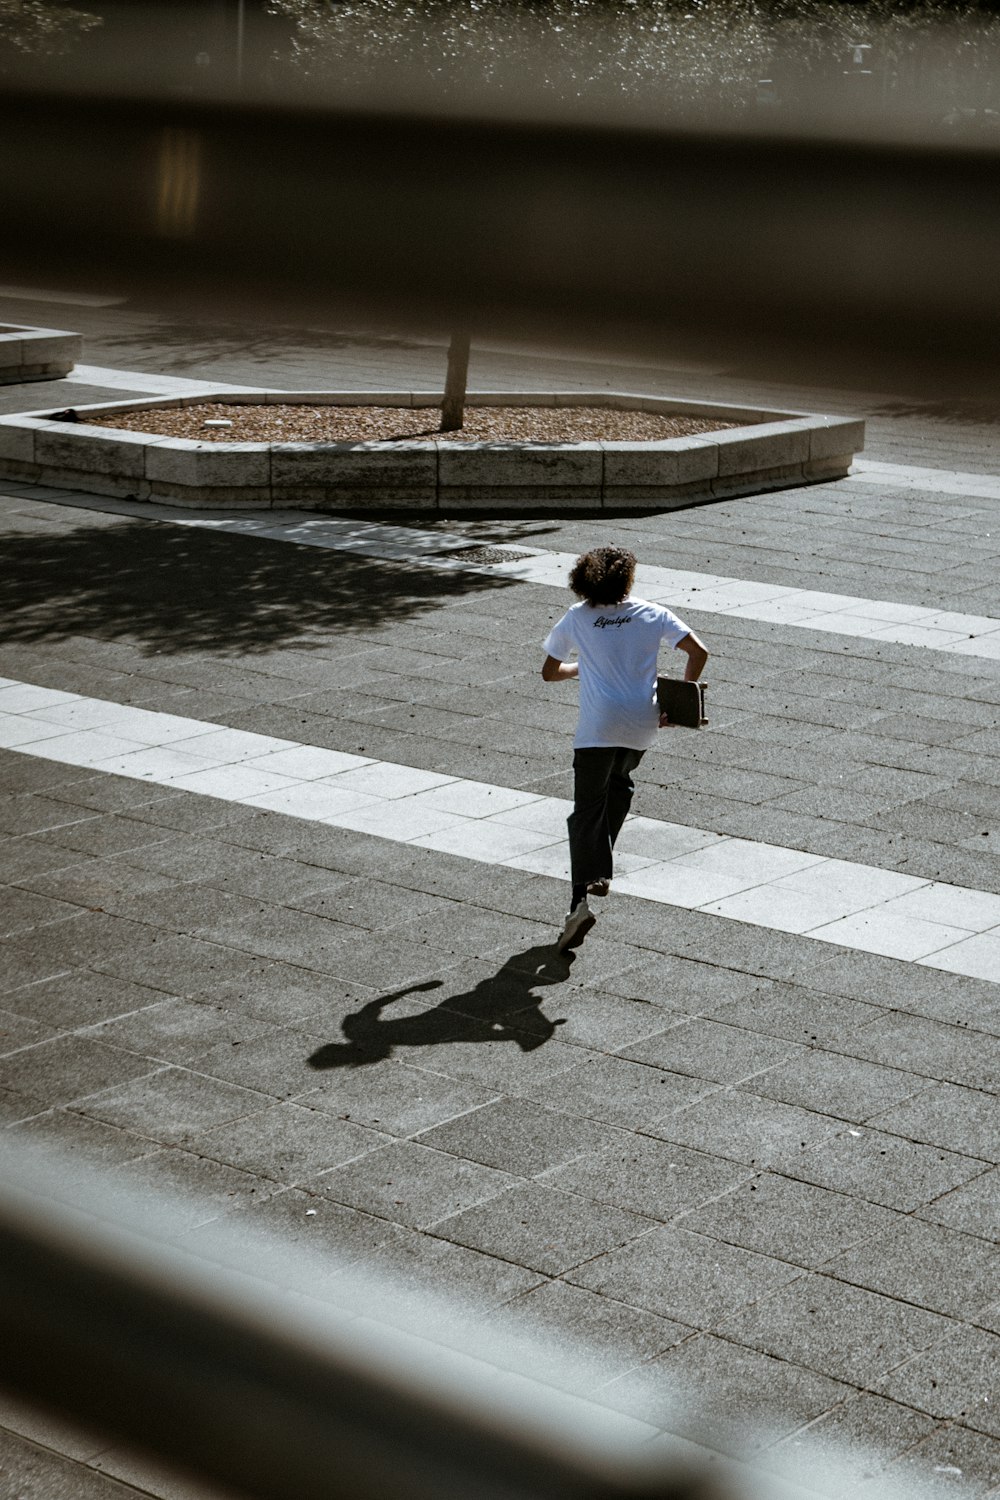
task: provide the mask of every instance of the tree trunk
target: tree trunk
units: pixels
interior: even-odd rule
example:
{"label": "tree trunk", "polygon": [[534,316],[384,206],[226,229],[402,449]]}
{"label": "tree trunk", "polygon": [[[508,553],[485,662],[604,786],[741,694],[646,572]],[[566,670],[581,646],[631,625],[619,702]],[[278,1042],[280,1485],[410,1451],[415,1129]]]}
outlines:
{"label": "tree trunk", "polygon": [[448,352],[447,374],[442,408],[441,431],[446,432],[460,430],[463,425],[471,337],[467,331],[457,331],[452,334]]}

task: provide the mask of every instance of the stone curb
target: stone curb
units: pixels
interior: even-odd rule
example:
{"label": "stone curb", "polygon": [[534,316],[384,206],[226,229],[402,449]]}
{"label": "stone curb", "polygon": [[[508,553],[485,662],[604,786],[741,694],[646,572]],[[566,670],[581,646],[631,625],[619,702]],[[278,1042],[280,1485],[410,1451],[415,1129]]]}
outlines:
{"label": "stone curb", "polygon": [[15,384],[36,380],[46,380],[62,378],[72,370],[82,351],[82,336],[75,333],[52,329],[0,323],[0,384]]}
{"label": "stone curb", "polygon": [[[201,442],[53,420],[54,412],[38,412],[0,417],[0,475],[103,495],[195,506],[287,507],[358,511],[566,511],[659,510],[845,476],[864,441],[863,420],[657,398],[627,392],[501,393],[480,391],[468,395],[467,405],[591,405],[741,421],[740,428],[658,442],[474,443],[453,440],[340,443],[235,443]],[[231,392],[221,388],[191,396],[136,399],[76,407],[81,415],[180,407],[223,400],[231,404],[301,404],[438,406],[437,392]]]}

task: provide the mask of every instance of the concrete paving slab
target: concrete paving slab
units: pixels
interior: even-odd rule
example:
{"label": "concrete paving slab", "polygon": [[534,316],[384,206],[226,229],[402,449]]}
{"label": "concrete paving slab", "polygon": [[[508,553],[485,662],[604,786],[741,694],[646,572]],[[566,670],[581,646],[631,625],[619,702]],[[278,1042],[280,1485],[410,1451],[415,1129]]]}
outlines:
{"label": "concrete paving slab", "polygon": [[[120,1166],[115,1179],[125,1190],[144,1197],[148,1206],[150,1225],[157,1224],[164,1237],[178,1238],[201,1225],[210,1223],[221,1215],[264,1200],[279,1188],[274,1182],[225,1165],[213,1162],[186,1150],[168,1147],[144,1155]],[[168,1198],[171,1206],[169,1216],[161,1205]]]}
{"label": "concrete paving slab", "polygon": [[46,1445],[38,1444],[11,1432],[0,1424],[0,1471],[26,1500],[74,1500],[133,1500],[137,1492],[130,1484],[122,1483],[53,1450]]}
{"label": "concrete paving slab", "polygon": [[885,1132],[848,1128],[802,1151],[786,1150],[774,1158],[773,1167],[794,1177],[906,1213],[926,1207],[954,1186],[980,1177],[984,1163],[974,1158],[912,1143]]}
{"label": "concrete paving slab", "polygon": [[163,992],[74,967],[65,971],[56,977],[9,991],[8,1006],[20,1015],[20,1008],[29,1010],[31,1016],[56,1031],[72,1031],[79,1027],[135,1012],[164,1000]]}
{"label": "concrete paving slab", "polygon": [[46,1113],[48,1107],[44,1099],[0,1086],[0,1121],[5,1127],[38,1117]]}
{"label": "concrete paving slab", "polygon": [[1000,1422],[996,1407],[997,1372],[1000,1367],[1000,1337],[985,1331],[961,1325],[949,1330],[932,1350],[925,1350],[897,1370],[882,1377],[878,1384],[879,1389],[891,1398],[918,1405],[935,1416],[959,1420],[965,1425],[994,1437],[1000,1436]]}
{"label": "concrete paving slab", "polygon": [[849,1287],[825,1275],[809,1273],[774,1291],[772,1295],[734,1312],[723,1325],[726,1336],[778,1358],[789,1359],[853,1384],[879,1388],[885,1395],[896,1382],[888,1372],[948,1336],[952,1326],[941,1316],[865,1290]]}
{"label": "concrete paving slab", "polygon": [[[561,1000],[558,995],[546,1000],[546,1017],[559,1027],[559,1037],[564,1044],[577,1045],[590,1051],[613,1050],[625,1047],[643,1037],[659,1030],[662,1024],[659,1008],[605,993],[602,980],[600,990],[581,985],[573,987]],[[522,1025],[531,1013],[516,1012],[512,1018],[515,1024]]]}
{"label": "concrete paving slab", "polygon": [[929,956],[925,962],[932,967],[989,979],[997,972],[996,964],[1000,954],[1000,938],[994,933],[985,933],[962,941],[953,945],[951,949],[943,949]]}
{"label": "concrete paving slab", "polygon": [[381,1145],[375,1155],[367,1154],[354,1162],[312,1175],[305,1186],[332,1200],[413,1228],[428,1228],[475,1205],[487,1203],[510,1188],[517,1180],[509,1174],[412,1140]]}
{"label": "concrete paving slab", "polygon": [[768,1292],[801,1276],[800,1270],[769,1256],[755,1254],[699,1236],[679,1224],[658,1227],[620,1249],[612,1249],[572,1271],[566,1279],[620,1301],[679,1321],[694,1329],[707,1329],[715,1326],[745,1304],[754,1304]]}
{"label": "concrete paving slab", "polygon": [[816,1049],[781,1063],[742,1084],[749,1091],[787,1103],[821,1110],[833,1117],[861,1121],[886,1108],[918,1093],[924,1087],[924,1080],[916,1074]]}
{"label": "concrete paving slab", "polygon": [[920,1216],[933,1222],[947,1225],[995,1241],[1000,1230],[1000,1171],[993,1169],[976,1174],[957,1187],[939,1196],[918,1211]]}
{"label": "concrete paving slab", "polygon": [[[388,1221],[363,1214],[300,1189],[273,1185],[273,1190],[259,1195],[236,1197],[220,1215],[199,1224],[183,1226],[175,1236],[178,1245],[219,1258],[222,1264],[241,1263],[242,1255],[234,1256],[232,1241],[220,1237],[220,1232],[234,1225],[260,1245],[261,1267],[283,1286],[318,1296],[341,1281],[346,1268],[367,1264],[382,1247],[400,1232]],[[309,1251],[308,1270],[303,1274],[302,1264],[285,1253],[285,1247]]]}
{"label": "concrete paving slab", "polygon": [[77,915],[79,909],[69,904],[11,886],[0,887],[0,900],[3,914],[0,918],[0,935],[6,936],[24,932]]}
{"label": "concrete paving slab", "polygon": [[272,1098],[289,1099],[309,1090],[314,1081],[312,1058],[315,1049],[313,1037],[292,1027],[283,1027],[243,1041],[226,1040],[218,1043],[197,1060],[197,1070],[265,1097],[257,1105]]}
{"label": "concrete paving slab", "polygon": [[209,991],[212,986],[250,977],[260,965],[245,955],[192,937],[162,934],[141,948],[123,948],[120,952],[103,954],[91,964],[101,974],[145,985],[168,994],[179,994],[183,997],[197,998]]}
{"label": "concrete paving slab", "polygon": [[[972,1495],[995,1494],[1000,1471],[1000,1446],[996,1441],[961,1427],[947,1427],[938,1431],[895,1460],[885,1471],[885,1479],[905,1487],[925,1486],[933,1500],[943,1497],[960,1480]],[[873,1500],[880,1480],[868,1482],[866,1495],[862,1490],[862,1500]]]}
{"label": "concrete paving slab", "polygon": [[833,1050],[849,1052],[853,1049],[844,1043],[884,1015],[881,1006],[850,1000],[801,985],[764,985],[751,995],[705,1010],[716,1022],[787,1039],[799,1044],[816,1044]]}
{"label": "concrete paving slab", "polygon": [[608,1399],[655,1422],[669,1421],[672,1432],[703,1440],[707,1428],[724,1451],[745,1454],[806,1423],[830,1409],[846,1394],[845,1386],[789,1361],[779,1361],[759,1352],[735,1346],[706,1333],[671,1348],[647,1365],[616,1380],[602,1392]]}
{"label": "concrete paving slab", "polygon": [[650,1219],[612,1207],[587,1202],[539,1183],[528,1183],[507,1189],[486,1203],[436,1222],[434,1234],[547,1275],[556,1275],[600,1255],[610,1247],[624,1244],[650,1232]]}
{"label": "concrete paving slab", "polygon": [[962,1150],[985,1161],[990,1161],[996,1138],[996,1101],[993,1093],[942,1083],[928,1087],[910,1099],[874,1117],[873,1123],[892,1132],[919,1141],[953,1150]]}
{"label": "concrete paving slab", "polygon": [[549,1169],[540,1176],[542,1181],[591,1200],[633,1210],[665,1223],[694,1208],[725,1193],[749,1176],[746,1168],[668,1142],[640,1137],[617,1142],[586,1154],[566,1165]]}
{"label": "concrete paving slab", "polygon": [[[370,1260],[370,1269],[376,1276],[385,1278],[385,1286],[425,1295],[444,1295],[454,1310],[472,1318],[540,1285],[543,1279],[537,1272],[509,1262],[499,1262],[492,1256],[451,1241],[417,1231],[395,1230]],[[372,1310],[387,1315],[395,1292],[388,1293],[385,1307]]]}
{"label": "concrete paving slab", "polygon": [[973,1026],[960,1030],[931,1019],[894,1013],[874,1022],[843,1048],[846,1052],[883,1063],[891,1061],[896,1065],[929,1077],[948,1080],[995,1092],[1000,1084],[1000,1046],[995,1038],[979,1032]]}
{"label": "concrete paving slab", "polygon": [[53,1029],[32,1019],[7,1010],[0,1010],[0,1057],[17,1051],[24,1047],[46,1039],[53,1035]]}
{"label": "concrete paving slab", "polygon": [[347,1069],[337,1072],[331,1080],[314,1079],[314,1087],[297,1096],[295,1102],[398,1136],[408,1136],[461,1116],[466,1112],[499,1097],[499,1090],[481,1086],[471,1079],[450,1077],[404,1062],[383,1060],[362,1072]]}
{"label": "concrete paving slab", "polygon": [[521,1333],[541,1340],[539,1375],[559,1380],[560,1368],[567,1356],[580,1358],[580,1393],[591,1394],[596,1387],[606,1385],[619,1375],[646,1362],[689,1335],[686,1327],[615,1303],[562,1281],[550,1281],[509,1302],[499,1314],[494,1313],[493,1327]]}
{"label": "concrete paving slab", "polygon": [[49,1104],[62,1104],[93,1095],[113,1084],[151,1076],[151,1064],[146,1060],[86,1037],[69,1036],[47,1039],[13,1053],[0,1061],[0,1086],[16,1093],[25,1093],[35,1100],[43,1099]]}
{"label": "concrete paving slab", "polygon": [[[894,1460],[921,1446],[928,1435],[930,1418],[910,1408],[869,1393],[849,1396],[806,1428],[779,1441],[760,1460],[762,1467],[793,1479],[801,1461],[800,1455],[804,1448],[814,1449],[824,1468],[834,1469],[863,1494],[866,1486],[884,1487],[886,1474],[892,1474]],[[925,1482],[931,1467],[928,1463],[922,1474]]]}
{"label": "concrete paving slab", "polygon": [[907,1219],[892,1211],[774,1173],[764,1172],[740,1183],[729,1193],[685,1216],[684,1227],[731,1244],[814,1270],[825,1266],[847,1246],[860,1246],[859,1254],[869,1242],[879,1242]]}
{"label": "concrete paving slab", "polygon": [[616,1137],[613,1130],[594,1121],[541,1107],[525,1100],[503,1099],[474,1110],[420,1135],[420,1143],[523,1177],[529,1177],[600,1149]]}
{"label": "concrete paving slab", "polygon": [[649,1121],[644,1126],[645,1133],[727,1159],[762,1169],[794,1147],[802,1150],[834,1133],[837,1124],[828,1116],[762,1099],[754,1095],[726,1089],[710,1093],[702,1100]]}
{"label": "concrete paving slab", "polygon": [[421,1064],[459,1078],[473,1079],[511,1093],[524,1093],[526,1097],[535,1097],[537,1092],[557,1094],[559,1077],[580,1068],[592,1055],[579,1046],[569,1046],[552,1039],[556,1029],[548,1022],[541,1035],[530,1022],[521,1029],[518,1016],[506,1022],[465,1022],[444,1041],[440,1039],[420,1044],[419,1060]]}
{"label": "concrete paving slab", "polygon": [[897,1299],[971,1321],[993,1300],[996,1289],[996,1256],[994,1247],[977,1237],[907,1218],[895,1226],[887,1226],[876,1242],[871,1239],[828,1261],[825,1271],[851,1284],[866,1287]]}
{"label": "concrete paving slab", "polygon": [[765,1037],[758,1032],[722,1025],[710,1020],[699,1019],[683,1021],[621,1052],[630,1059],[709,1081],[729,1084],[748,1083],[802,1053],[793,1042]]}
{"label": "concrete paving slab", "polygon": [[102,1043],[115,1046],[153,1060],[187,1066],[209,1052],[223,1036],[233,1048],[271,1030],[271,1023],[257,1017],[236,1015],[215,1005],[199,1004],[186,1000],[157,997],[154,1003],[147,1004],[140,1009],[88,1027],[81,1034]]}
{"label": "concrete paving slab", "polygon": [[617,974],[603,976],[601,983],[608,992],[653,1004],[661,1009],[678,1013],[712,1013],[713,1008],[744,999],[752,1006],[772,986],[770,981],[713,963],[679,957],[672,950],[675,934],[672,923],[665,923],[660,912],[639,908],[626,914],[617,905],[610,907],[602,928],[630,939],[641,949],[654,950],[644,955],[640,963]]}
{"label": "concrete paving slab", "polygon": [[635,1129],[673,1108],[680,1108],[712,1091],[713,1085],[615,1057],[598,1057],[549,1082],[538,1093],[526,1084],[517,1089],[518,1094],[558,1108],[622,1127]]}
{"label": "concrete paving slab", "polygon": [[79,1104],[83,1113],[102,1122],[143,1133],[168,1145],[182,1145],[190,1141],[194,1134],[210,1125],[252,1114],[266,1102],[261,1096],[177,1066],[171,1066],[144,1075],[138,1082],[94,1092]]}

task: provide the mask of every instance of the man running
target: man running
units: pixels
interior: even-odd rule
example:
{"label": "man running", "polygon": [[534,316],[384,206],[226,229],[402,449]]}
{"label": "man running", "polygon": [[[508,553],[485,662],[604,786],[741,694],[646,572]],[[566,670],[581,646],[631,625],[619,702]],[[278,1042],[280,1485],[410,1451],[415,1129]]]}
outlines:
{"label": "man running", "polygon": [[[582,602],[571,607],[552,629],[544,643],[543,679],[548,682],[580,678],[579,717],[574,743],[574,809],[568,819],[572,888],[570,909],[557,945],[561,951],[578,946],[596,921],[586,898],[608,894],[613,873],[613,847],[630,807],[634,789],[632,773],[669,719],[659,712],[656,694],[657,658],[661,641],[688,654],[684,680],[697,681],[709,656],[705,647],[680,619],[665,607],[631,596],[636,566],[634,553],[619,547],[598,547],[580,557],[569,575],[569,586]],[[575,651],[578,662],[566,659]]]}

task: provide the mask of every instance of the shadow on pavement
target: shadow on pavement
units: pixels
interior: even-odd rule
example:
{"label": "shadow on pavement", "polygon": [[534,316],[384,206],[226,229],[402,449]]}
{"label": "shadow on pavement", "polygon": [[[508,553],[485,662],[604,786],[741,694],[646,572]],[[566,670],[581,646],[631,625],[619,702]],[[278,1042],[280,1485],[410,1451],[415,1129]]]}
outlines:
{"label": "shadow on pavement", "polygon": [[541,1012],[542,997],[535,990],[564,982],[569,976],[574,955],[561,953],[550,945],[540,945],[511,956],[496,974],[480,981],[472,990],[450,997],[434,1008],[394,1019],[382,1020],[384,1009],[407,996],[442,987],[443,980],[428,980],[377,998],[343,1020],[341,1029],[347,1041],[324,1044],[307,1059],[310,1067],[317,1070],[361,1066],[389,1059],[396,1047],[417,1047],[453,1042],[457,1044],[510,1041],[528,1053],[550,1040],[561,1021],[552,1021]]}
{"label": "shadow on pavement", "polygon": [[872,409],[870,415],[874,417],[893,418],[923,418],[951,423],[993,426],[1000,420],[1000,407],[995,401],[969,400],[929,401],[893,402]]}
{"label": "shadow on pavement", "polygon": [[[263,329],[228,323],[189,323],[158,318],[129,324],[122,320],[115,332],[104,339],[104,358],[123,360],[130,368],[135,360],[155,356],[159,373],[186,373],[203,367],[202,378],[224,385],[230,380],[244,380],[246,364],[272,369],[283,360],[300,367],[305,353],[317,355],[348,350],[370,358],[385,354],[387,362],[401,351],[415,351],[437,357],[444,379],[447,339],[436,349],[424,341],[387,334],[340,332],[304,327],[269,326]],[[226,360],[238,362],[244,373],[240,376],[222,376],[212,367]],[[322,385],[311,385],[310,389],[322,389]]]}
{"label": "shadow on pavement", "polygon": [[57,535],[15,534],[2,538],[5,607],[0,622],[0,643],[42,643],[82,636],[129,644],[149,653],[184,651],[259,654],[290,643],[303,650],[329,642],[331,632],[365,631],[406,620],[464,596],[515,586],[514,580],[431,570],[324,549],[132,520],[123,524],[81,525]]}

